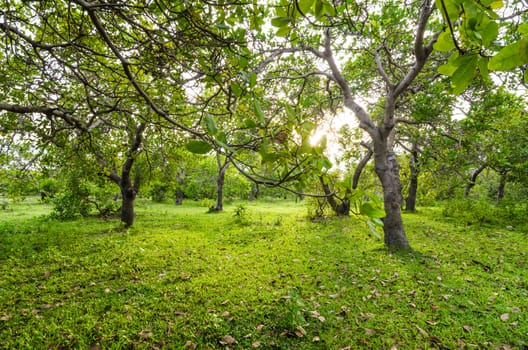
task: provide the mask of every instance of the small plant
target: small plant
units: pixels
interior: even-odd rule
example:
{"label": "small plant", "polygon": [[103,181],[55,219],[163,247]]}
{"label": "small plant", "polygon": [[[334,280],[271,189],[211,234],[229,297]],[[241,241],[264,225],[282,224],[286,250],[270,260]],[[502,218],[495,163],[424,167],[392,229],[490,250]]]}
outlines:
{"label": "small plant", "polygon": [[289,291],[287,296],[280,298],[283,304],[282,306],[284,310],[283,314],[284,316],[283,322],[281,324],[283,330],[298,336],[301,336],[305,334],[305,331],[303,327],[307,322],[304,316],[306,306],[303,300],[297,293],[294,289]]}
{"label": "small plant", "polygon": [[235,209],[233,215],[235,219],[236,222],[240,224],[247,224],[249,221],[248,209],[242,205],[238,205]]}

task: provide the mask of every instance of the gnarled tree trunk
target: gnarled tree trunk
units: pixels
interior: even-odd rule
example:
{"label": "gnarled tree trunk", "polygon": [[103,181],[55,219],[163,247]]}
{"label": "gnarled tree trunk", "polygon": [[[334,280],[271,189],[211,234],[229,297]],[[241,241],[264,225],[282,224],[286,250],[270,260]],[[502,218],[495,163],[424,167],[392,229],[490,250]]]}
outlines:
{"label": "gnarled tree trunk", "polygon": [[469,196],[471,190],[475,185],[476,184],[476,180],[479,175],[487,166],[487,164],[483,164],[473,172],[466,186],[464,193],[465,198],[469,197]]}
{"label": "gnarled tree trunk", "polygon": [[[333,210],[336,215],[341,216],[348,216],[350,212],[350,200],[346,197],[342,199],[337,197],[331,190],[328,184],[325,182],[323,177],[319,175],[319,179],[326,197],[326,200],[329,204]],[[345,194],[349,195],[350,193]]]}

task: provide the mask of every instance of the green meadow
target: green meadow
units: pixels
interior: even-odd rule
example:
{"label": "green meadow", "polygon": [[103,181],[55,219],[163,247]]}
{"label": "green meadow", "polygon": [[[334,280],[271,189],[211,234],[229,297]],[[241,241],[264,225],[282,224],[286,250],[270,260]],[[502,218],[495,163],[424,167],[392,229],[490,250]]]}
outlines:
{"label": "green meadow", "polygon": [[125,230],[116,218],[87,218],[66,222],[53,221],[46,216],[50,209],[46,204],[25,201],[0,210],[0,348],[17,349],[359,349],[527,349],[528,342],[528,233],[510,225],[466,224],[444,217],[439,208],[421,208],[417,214],[403,214],[413,252],[397,253],[386,250],[383,243],[371,235],[364,222],[356,218],[308,220],[305,204],[288,201],[233,203],[220,213],[207,213],[207,208],[191,202],[178,206],[139,201],[135,226]]}

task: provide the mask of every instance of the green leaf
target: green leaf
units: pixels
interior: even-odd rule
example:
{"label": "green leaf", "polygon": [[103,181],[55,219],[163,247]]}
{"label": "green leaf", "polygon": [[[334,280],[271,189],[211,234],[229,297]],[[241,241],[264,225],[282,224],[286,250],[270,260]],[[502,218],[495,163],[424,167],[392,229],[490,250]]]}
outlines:
{"label": "green leaf", "polygon": [[216,124],[212,117],[208,114],[207,114],[204,119],[204,123],[206,127],[207,132],[211,135],[215,135],[218,131],[217,125]]}
{"label": "green leaf", "polygon": [[437,41],[433,46],[436,51],[442,52],[446,52],[450,51],[455,48],[455,46],[450,31],[444,31],[439,36]]}
{"label": "green leaf", "polygon": [[370,232],[373,236],[379,240],[383,239],[376,229],[376,225],[370,220],[367,220],[366,222]]}
{"label": "green leaf", "polygon": [[236,83],[237,82],[232,82],[230,85],[231,91],[236,95],[234,96],[240,97],[242,95],[243,91],[243,90],[240,84]]}
{"label": "green leaf", "polygon": [[266,120],[260,104],[258,100],[254,99],[256,100],[253,100],[253,109],[256,116],[263,126],[266,122]]}
{"label": "green leaf", "polygon": [[276,17],[271,20],[271,22],[272,26],[280,28],[284,27],[289,25],[293,18],[291,17]]}
{"label": "green leaf", "polygon": [[257,74],[255,73],[251,73],[249,77],[249,86],[250,88],[254,88],[256,86],[257,80]]}
{"label": "green leaf", "polygon": [[471,55],[461,56],[457,59],[458,67],[452,75],[453,94],[458,95],[464,91],[471,83],[476,73],[477,63],[478,59],[478,55],[473,54]]}
{"label": "green leaf", "polygon": [[448,76],[452,76],[452,75],[456,70],[458,68],[457,59],[460,57],[458,52],[454,52],[449,58],[447,62],[439,67],[438,70],[439,73]]}
{"label": "green leaf", "polygon": [[499,33],[499,28],[498,24],[494,21],[492,21],[487,19],[484,21],[483,19],[483,22],[488,22],[485,26],[480,32],[482,37],[482,44],[485,46],[489,46],[497,37]]}
{"label": "green leaf", "polygon": [[247,128],[254,129],[258,126],[257,125],[254,120],[253,120],[249,118],[245,119],[244,123]]}
{"label": "green leaf", "polygon": [[289,26],[285,26],[278,29],[275,34],[277,35],[275,36],[283,37],[289,34],[289,32],[293,29]]}
{"label": "green leaf", "polygon": [[484,57],[480,57],[478,62],[478,66],[480,74],[484,81],[488,81],[490,78],[488,67],[488,58]]}
{"label": "green leaf", "polygon": [[314,0],[299,0],[298,3],[300,9],[302,13],[306,15],[307,14],[312,13],[313,3],[314,5]]}
{"label": "green leaf", "polygon": [[384,210],[376,207],[370,202],[366,202],[361,205],[360,209],[360,213],[369,217],[370,218],[382,218],[386,216],[386,214]]}
{"label": "green leaf", "polygon": [[507,71],[528,63],[528,38],[523,38],[518,41],[503,48],[489,61],[488,68],[495,71]]}
{"label": "green leaf", "polygon": [[208,143],[204,141],[200,141],[192,140],[194,141],[189,141],[185,146],[187,150],[193,153],[198,154],[205,154],[212,150],[212,146]]}

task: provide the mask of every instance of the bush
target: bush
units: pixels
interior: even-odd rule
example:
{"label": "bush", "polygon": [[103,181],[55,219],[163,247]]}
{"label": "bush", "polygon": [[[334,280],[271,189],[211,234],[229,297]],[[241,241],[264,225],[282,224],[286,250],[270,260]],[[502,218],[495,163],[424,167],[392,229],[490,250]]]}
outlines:
{"label": "bush", "polygon": [[151,185],[149,193],[151,198],[154,202],[163,202],[165,201],[167,197],[167,193],[169,189],[169,185],[159,182],[157,182]]}
{"label": "bush", "polygon": [[88,200],[88,192],[66,190],[53,199],[52,202],[54,206],[51,215],[52,218],[59,220],[70,220],[89,215],[92,207],[91,203]]}

